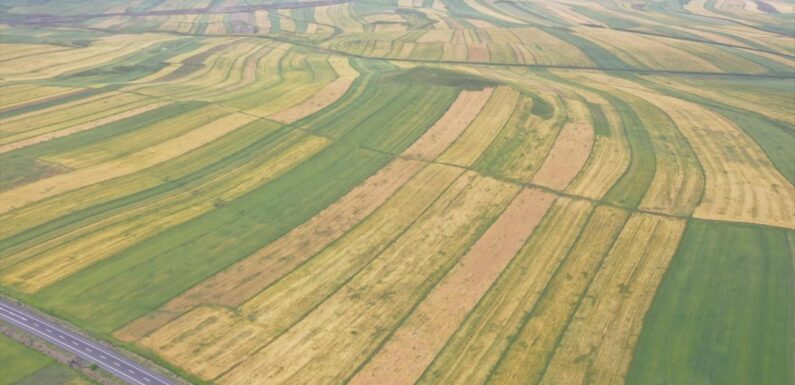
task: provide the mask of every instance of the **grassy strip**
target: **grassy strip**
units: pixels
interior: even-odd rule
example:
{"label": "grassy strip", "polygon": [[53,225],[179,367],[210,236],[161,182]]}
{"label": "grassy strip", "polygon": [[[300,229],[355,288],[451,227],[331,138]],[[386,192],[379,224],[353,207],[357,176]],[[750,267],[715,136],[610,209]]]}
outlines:
{"label": "grassy strip", "polygon": [[54,98],[39,102],[35,102],[31,104],[25,104],[18,107],[15,107],[2,111],[2,118],[5,119],[22,114],[41,110],[58,105],[90,97],[98,94],[112,91],[120,87],[118,86],[112,85],[99,88],[90,88],[81,90],[77,92],[65,94]]}
{"label": "grassy strip", "polygon": [[612,95],[605,94],[603,95],[615,108],[621,118],[623,127],[630,146],[632,155],[629,166],[624,174],[605,196],[605,200],[619,205],[632,208],[637,207],[648,188],[654,176],[656,161],[654,149],[645,127],[635,111],[626,102]]}
{"label": "grassy strip", "polygon": [[44,142],[0,155],[0,162],[3,166],[3,172],[0,176],[0,190],[5,190],[16,185],[35,180],[52,173],[46,171],[51,168],[37,159],[73,151],[113,137],[138,130],[166,119],[190,112],[205,104],[197,102],[185,102],[168,105],[161,108],[114,122],[100,127]]}

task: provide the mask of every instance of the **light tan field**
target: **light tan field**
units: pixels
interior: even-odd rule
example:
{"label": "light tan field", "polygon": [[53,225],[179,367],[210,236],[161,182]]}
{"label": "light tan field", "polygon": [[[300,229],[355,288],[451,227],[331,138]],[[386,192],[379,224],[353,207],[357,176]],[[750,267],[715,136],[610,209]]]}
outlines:
{"label": "light tan field", "polygon": [[588,110],[585,104],[568,99],[567,104],[568,121],[561,130],[553,146],[541,167],[532,179],[532,183],[558,190],[565,190],[571,181],[576,177],[587,161],[593,145],[594,137],[593,127],[588,122]]}
{"label": "light tan field", "polygon": [[4,193],[0,201],[0,214],[9,211],[51,196],[138,171],[178,156],[212,141],[224,135],[253,120],[251,116],[240,114],[231,114],[227,116],[186,134],[139,152],[120,159],[45,179],[13,189]]}
{"label": "light tan field", "polygon": [[426,133],[427,140],[421,140],[416,142],[403,153],[405,157],[427,160],[433,160],[448,148],[474,120],[482,110],[492,95],[493,88],[485,88],[480,91],[463,91],[447,111]]}
{"label": "light tan field", "polygon": [[684,230],[685,221],[646,214],[635,214],[630,218],[593,279],[585,298],[580,304],[544,374],[541,384],[555,384],[563,382],[569,384],[610,384],[621,383],[625,377],[643,321],[644,315],[651,304],[654,295]]}

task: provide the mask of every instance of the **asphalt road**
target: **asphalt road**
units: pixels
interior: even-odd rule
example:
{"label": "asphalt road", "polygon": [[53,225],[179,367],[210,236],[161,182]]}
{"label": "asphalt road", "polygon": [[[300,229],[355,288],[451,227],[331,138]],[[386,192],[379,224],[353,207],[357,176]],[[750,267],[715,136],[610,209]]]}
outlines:
{"label": "asphalt road", "polygon": [[169,380],[106,346],[81,335],[74,333],[20,307],[0,299],[0,319],[28,333],[39,337],[104,369],[127,383],[134,385],[178,385],[174,382]]}

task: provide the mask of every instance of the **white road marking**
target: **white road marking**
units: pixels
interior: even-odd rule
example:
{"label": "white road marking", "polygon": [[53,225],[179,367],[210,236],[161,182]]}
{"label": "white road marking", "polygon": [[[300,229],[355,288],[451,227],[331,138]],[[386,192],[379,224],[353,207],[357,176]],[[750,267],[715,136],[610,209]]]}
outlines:
{"label": "white road marking", "polygon": [[[55,337],[46,337],[46,334],[28,324],[16,320],[17,318],[27,320],[29,319],[22,316],[21,312],[1,302],[0,303],[0,316],[4,316],[11,323],[23,329],[27,329],[33,334],[39,333],[46,339]],[[84,340],[84,338],[74,336],[67,331],[63,331],[63,335],[59,333],[58,337],[65,340],[64,334],[79,342],[86,344],[91,345],[96,349],[104,352],[114,358],[118,358],[114,354],[104,350],[100,347],[93,346],[89,340]],[[137,379],[128,375],[125,373],[110,366],[109,365],[106,369],[127,379],[132,383],[143,385],[145,384]],[[67,349],[80,356],[89,360],[96,361],[95,357],[88,355],[77,349],[68,348],[67,344]],[[169,385],[171,383],[158,379],[157,384]],[[150,378],[143,378],[146,382],[151,383]],[[133,368],[140,370],[135,364],[131,364]],[[113,363],[120,367],[119,361]],[[70,342],[77,346],[75,340]],[[123,362],[125,359],[118,359]]]}

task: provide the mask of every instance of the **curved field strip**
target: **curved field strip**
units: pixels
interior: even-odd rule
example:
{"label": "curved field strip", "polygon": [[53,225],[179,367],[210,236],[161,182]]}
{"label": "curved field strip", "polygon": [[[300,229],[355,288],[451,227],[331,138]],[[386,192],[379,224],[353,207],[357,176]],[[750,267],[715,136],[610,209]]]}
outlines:
{"label": "curved field strip", "polygon": [[73,48],[54,45],[42,44],[30,44],[8,43],[0,43],[0,63],[8,62],[17,59],[38,55],[74,49]]}
{"label": "curved field strip", "polygon": [[96,40],[91,46],[75,50],[41,53],[35,61],[28,58],[22,58],[5,62],[0,69],[0,76],[9,81],[34,80],[51,78],[91,66],[98,66],[106,63],[132,54],[142,49],[173,38],[159,35],[127,35]]}
{"label": "curved field strip", "polygon": [[528,313],[533,307],[568,250],[577,238],[581,228],[587,220],[593,206],[588,202],[559,197],[530,238],[478,304],[452,336],[422,375],[416,384],[478,384],[484,381]]}
{"label": "curved field strip", "polygon": [[[241,364],[236,371],[218,379],[220,384],[253,383],[320,383],[336,383],[344,380],[390,333],[414,305],[457,260],[457,259],[499,213],[518,191],[517,187],[469,173],[459,178],[418,221],[361,271],[311,313],[269,345]],[[295,344],[307,346],[308,350],[295,350]],[[314,336],[309,340],[305,339],[308,334]],[[379,306],[371,306],[377,299]]]}
{"label": "curved field strip", "polygon": [[[215,330],[200,331],[195,339],[180,338],[182,322],[194,319],[202,310],[190,312],[154,332],[141,342],[159,351],[198,373],[205,378],[215,378],[233,366],[249,358],[260,348],[274,339],[309,313],[354,274],[365,266],[406,229],[432,204],[463,171],[445,166],[432,165],[419,173],[384,203],[385,204],[337,241],[284,277],[239,307],[238,314],[229,320],[233,323]],[[228,349],[228,345],[238,337],[236,333],[227,333],[234,323],[241,324],[251,324],[258,329],[257,344],[248,348]],[[202,357],[194,356],[198,347]],[[202,340],[213,340],[214,344],[208,344]],[[305,282],[317,282],[309,287]]]}
{"label": "curved field strip", "polygon": [[790,111],[791,106],[795,99],[788,91],[787,87],[795,84],[795,80],[783,80],[779,83],[785,89],[777,89],[769,85],[756,85],[741,81],[734,82],[696,81],[686,83],[666,81],[661,78],[652,77],[648,79],[660,85],[700,96],[735,108],[757,113],[795,127],[795,117]]}
{"label": "curved field strip", "polygon": [[438,159],[439,162],[453,164],[467,167],[474,163],[509,120],[519,99],[519,92],[509,87],[501,86],[495,90],[478,115],[466,128],[463,132]]}
{"label": "curved field strip", "polygon": [[154,101],[144,96],[113,92],[109,94],[102,93],[59,106],[52,107],[42,110],[19,115],[0,120],[0,143],[5,144],[62,129],[67,128],[71,125],[85,123],[133,108],[138,107],[142,104]]}
{"label": "curved field strip", "polygon": [[[702,218],[756,223],[795,228],[795,188],[778,172],[758,145],[739,128],[723,117],[701,106],[675,98],[633,89],[628,91],[652,101],[668,114],[692,145],[698,158],[704,169],[706,184],[703,198],[694,212],[694,216]],[[705,121],[709,122],[709,127],[702,126]]]}
{"label": "curved field strip", "polygon": [[566,117],[567,121],[556,138],[555,143],[550,150],[541,166],[533,176],[532,183],[560,191],[564,190],[586,164],[592,150],[594,139],[594,131],[589,121],[590,111],[585,103],[569,98],[566,102]]}
{"label": "curved field strip", "polygon": [[[768,96],[768,106],[762,107],[755,103],[751,103],[752,97],[744,98],[747,105],[736,107],[732,98],[718,97],[712,93],[708,94],[709,99],[698,95],[702,93],[688,87],[686,92],[680,92],[678,88],[660,88],[660,92],[667,93],[674,96],[709,107],[712,110],[719,113],[736,124],[752,137],[767,155],[776,167],[791,183],[795,181],[795,155],[791,150],[795,145],[795,137],[786,123],[770,117],[772,115],[778,117],[783,116],[778,114],[779,108],[784,108],[777,100],[782,99],[787,100],[788,96],[779,94],[772,89],[756,91]],[[733,93],[727,90],[726,94],[732,95]]]}
{"label": "curved field strip", "polygon": [[58,163],[75,169],[93,166],[129,155],[178,137],[198,128],[229,115],[229,111],[215,105],[209,105],[190,110],[187,114],[180,114],[169,119],[165,119],[146,126],[101,140],[86,144],[70,150],[41,156],[42,159]]}
{"label": "curved field strip", "polygon": [[537,95],[521,95],[510,119],[482,155],[474,164],[474,168],[483,172],[525,182],[529,181],[542,165],[547,154],[554,144],[556,138],[566,119],[564,103],[557,95],[550,95],[545,92]]}
{"label": "curved field strip", "polygon": [[327,107],[343,96],[351,86],[359,73],[349,65],[347,58],[333,57],[329,61],[337,75],[337,79],[332,82],[313,94],[308,98],[300,103],[277,113],[268,116],[269,119],[285,124],[292,123],[303,118],[319,111]]}
{"label": "curved field strip", "polygon": [[[56,239],[57,244],[44,244],[26,250],[26,253],[10,256],[4,259],[16,265],[2,272],[2,282],[26,293],[34,292],[76,272],[93,263],[109,257],[130,246],[150,236],[187,221],[213,209],[221,202],[228,202],[275,178],[323,149],[329,143],[325,138],[309,137],[295,143],[289,143],[286,149],[275,148],[274,153],[262,152],[268,156],[267,161],[259,160],[260,164],[248,165],[237,170],[229,170],[220,178],[159,201],[154,204],[130,210],[117,217],[106,218],[91,225],[82,227],[77,234],[65,234]],[[200,199],[193,198],[199,193],[203,194]]]}
{"label": "curved field strip", "polygon": [[184,60],[182,68],[186,68],[185,72],[177,76],[180,70],[157,80],[152,87],[145,84],[135,87],[136,91],[149,95],[178,99],[215,100],[214,96],[254,82],[253,75],[257,72],[246,70],[246,66],[254,66],[261,57],[279,56],[285,53],[274,52],[271,45],[256,44],[250,41],[242,40],[220,45],[215,49],[197,54],[190,58]]}
{"label": "curved field strip", "polygon": [[427,132],[428,139],[416,142],[405,151],[403,155],[409,158],[432,160],[436,158],[450,146],[472,122],[482,110],[492,94],[494,88],[485,88],[480,91],[462,91],[447,111]]}
{"label": "curved field strip", "polygon": [[592,41],[604,47],[625,62],[633,66],[652,69],[712,72],[723,72],[718,66],[702,58],[670,45],[660,38],[645,36],[618,31],[613,31],[602,29],[589,29],[587,33],[578,33],[581,37]]}
{"label": "curved field strip", "polygon": [[645,316],[685,228],[685,221],[653,215],[635,214],[630,218],[590,284],[585,298],[578,307],[576,312],[544,372],[540,384],[623,384]]}
{"label": "curved field strip", "polygon": [[125,119],[157,109],[170,104],[170,102],[156,102],[124,112],[95,120],[50,133],[43,134],[22,140],[9,143],[4,145],[0,145],[0,154],[26,147],[47,141],[59,138],[88,130],[121,120]]}
{"label": "curved field strip", "polygon": [[580,66],[592,64],[592,60],[578,47],[538,28],[518,28],[505,31],[515,35],[519,41],[510,45],[517,53],[517,58],[519,63],[548,65],[567,65]]}
{"label": "curved field strip", "polygon": [[3,194],[0,212],[5,212],[51,196],[97,183],[144,169],[165,161],[208,143],[255,119],[247,115],[233,113],[188,133],[144,150],[119,159],[31,183],[8,191]]}
{"label": "curved field strip", "polygon": [[[671,119],[661,110],[653,104],[620,91],[614,91],[610,94],[604,94],[616,107],[622,117],[622,123],[630,143],[632,159],[626,172],[605,198],[611,201],[629,207],[640,207],[647,210],[678,215],[689,215],[698,203],[703,191],[703,171],[690,145]],[[587,78],[602,83],[608,83],[616,79],[594,75]],[[637,84],[625,82],[626,86],[641,87]]]}
{"label": "curved field strip", "polygon": [[517,195],[508,207],[460,260],[459,264],[446,275],[419,305],[379,351],[348,383],[355,385],[374,384],[390,385],[414,384],[447,340],[523,245],[555,200],[555,195],[528,188]]}
{"label": "curved field strip", "polygon": [[519,384],[538,381],[545,371],[549,358],[556,349],[570,322],[578,305],[582,302],[587,290],[591,286],[594,276],[603,264],[604,259],[622,228],[628,215],[623,210],[606,206],[599,206],[593,212],[578,238],[553,275],[530,313],[526,314],[524,323],[513,337],[486,379],[486,383],[499,384]]}
{"label": "curved field strip", "polygon": [[21,83],[23,84],[13,84],[0,87],[0,113],[4,113],[7,111],[40,102],[43,100],[50,100],[62,95],[68,94],[80,89],[66,87],[46,86]]}
{"label": "curved field strip", "polygon": [[464,3],[471,7],[476,11],[481,14],[510,23],[522,24],[522,21],[515,18],[511,16],[507,13],[502,12],[497,8],[493,8],[489,5],[481,3],[481,0],[464,0]]}
{"label": "curved field strip", "polygon": [[625,132],[621,123],[621,119],[615,107],[605,99],[591,92],[578,89],[577,92],[587,101],[590,113],[591,123],[595,131],[595,138],[590,157],[580,173],[571,183],[565,191],[570,194],[597,199],[601,199],[621,177],[628,167],[631,155]]}

